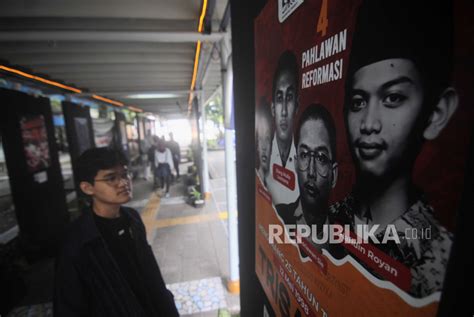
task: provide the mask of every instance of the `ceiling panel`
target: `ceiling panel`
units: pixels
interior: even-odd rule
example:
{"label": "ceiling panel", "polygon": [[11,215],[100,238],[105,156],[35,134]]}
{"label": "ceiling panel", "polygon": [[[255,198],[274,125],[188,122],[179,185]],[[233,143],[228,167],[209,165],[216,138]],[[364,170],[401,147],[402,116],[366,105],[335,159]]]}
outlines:
{"label": "ceiling panel", "polygon": [[[197,28],[201,7],[201,0],[133,0],[107,0],[103,1],[89,0],[45,0],[13,1],[3,1],[0,13],[0,59],[8,64],[48,78],[76,86],[91,94],[94,93],[160,114],[173,115],[186,114],[193,69],[196,46]],[[221,85],[220,61],[213,42],[221,38],[218,28],[228,1],[217,0],[213,17],[213,34],[204,41],[199,67],[197,89],[202,89],[204,96],[210,96]],[[168,99],[129,99],[127,95],[146,92],[175,93],[175,97]],[[165,39],[173,36],[173,42]]]}

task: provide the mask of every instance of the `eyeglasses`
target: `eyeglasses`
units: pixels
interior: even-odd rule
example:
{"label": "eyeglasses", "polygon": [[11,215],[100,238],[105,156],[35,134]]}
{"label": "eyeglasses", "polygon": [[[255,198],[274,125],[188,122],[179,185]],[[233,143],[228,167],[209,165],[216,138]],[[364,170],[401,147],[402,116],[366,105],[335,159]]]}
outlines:
{"label": "eyeglasses", "polygon": [[124,172],[115,174],[108,175],[108,176],[101,179],[95,179],[94,181],[96,182],[101,181],[105,182],[109,185],[111,186],[115,186],[119,185],[122,180],[130,181],[131,177],[131,173],[128,171]]}
{"label": "eyeglasses", "polygon": [[303,149],[298,151],[297,158],[297,166],[300,171],[306,171],[310,166],[311,161],[314,159],[313,167],[315,167],[318,174],[322,177],[327,178],[332,166],[332,160],[328,156],[328,155],[323,152],[319,151],[318,152],[312,151],[308,151]]}

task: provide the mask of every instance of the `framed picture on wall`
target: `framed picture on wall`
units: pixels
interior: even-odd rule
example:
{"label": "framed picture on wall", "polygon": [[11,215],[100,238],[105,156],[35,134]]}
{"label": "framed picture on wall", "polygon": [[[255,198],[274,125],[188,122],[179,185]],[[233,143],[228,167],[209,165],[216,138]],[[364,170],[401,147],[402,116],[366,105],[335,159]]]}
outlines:
{"label": "framed picture on wall", "polygon": [[25,116],[21,117],[20,122],[21,134],[23,141],[23,146],[28,169],[29,172],[34,173],[49,167],[51,163],[50,156],[47,133],[43,115],[37,115],[35,116]]}

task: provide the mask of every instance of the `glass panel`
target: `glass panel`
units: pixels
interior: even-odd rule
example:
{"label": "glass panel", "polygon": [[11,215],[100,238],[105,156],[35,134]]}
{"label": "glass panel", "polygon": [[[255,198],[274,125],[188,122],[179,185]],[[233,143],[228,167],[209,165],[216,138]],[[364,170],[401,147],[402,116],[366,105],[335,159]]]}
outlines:
{"label": "glass panel", "polygon": [[8,242],[12,239],[17,236],[18,230],[17,221],[11,193],[8,172],[5,160],[5,156],[3,148],[3,139],[0,133],[0,244],[4,244]]}
{"label": "glass panel", "polygon": [[60,100],[51,99],[51,106],[53,114],[55,134],[61,171],[63,179],[68,210],[71,214],[71,218],[74,219],[79,213],[75,188],[68,142],[66,132],[65,123]]}

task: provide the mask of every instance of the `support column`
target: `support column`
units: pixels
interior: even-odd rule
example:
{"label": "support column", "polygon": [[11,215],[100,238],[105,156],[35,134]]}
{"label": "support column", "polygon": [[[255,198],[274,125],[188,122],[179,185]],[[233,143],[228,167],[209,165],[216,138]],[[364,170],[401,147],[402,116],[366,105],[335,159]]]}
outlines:
{"label": "support column", "polygon": [[201,178],[202,182],[202,194],[204,201],[210,198],[209,176],[208,165],[207,147],[206,126],[205,128],[206,122],[206,118],[205,107],[204,102],[202,96],[203,92],[201,88],[198,94],[198,102],[201,115],[201,132],[202,136],[201,145],[202,151],[201,156],[202,160],[202,164],[201,168],[202,172]]}
{"label": "support column", "polygon": [[230,275],[228,283],[228,291],[235,294],[240,293],[239,258],[238,249],[238,221],[236,175],[236,163],[235,146],[234,142],[235,138],[235,132],[233,120],[233,79],[232,58],[230,53],[230,44],[225,37],[221,42],[221,62],[223,101],[225,126],[225,153],[226,175],[226,186],[228,217],[229,243],[229,267]]}

